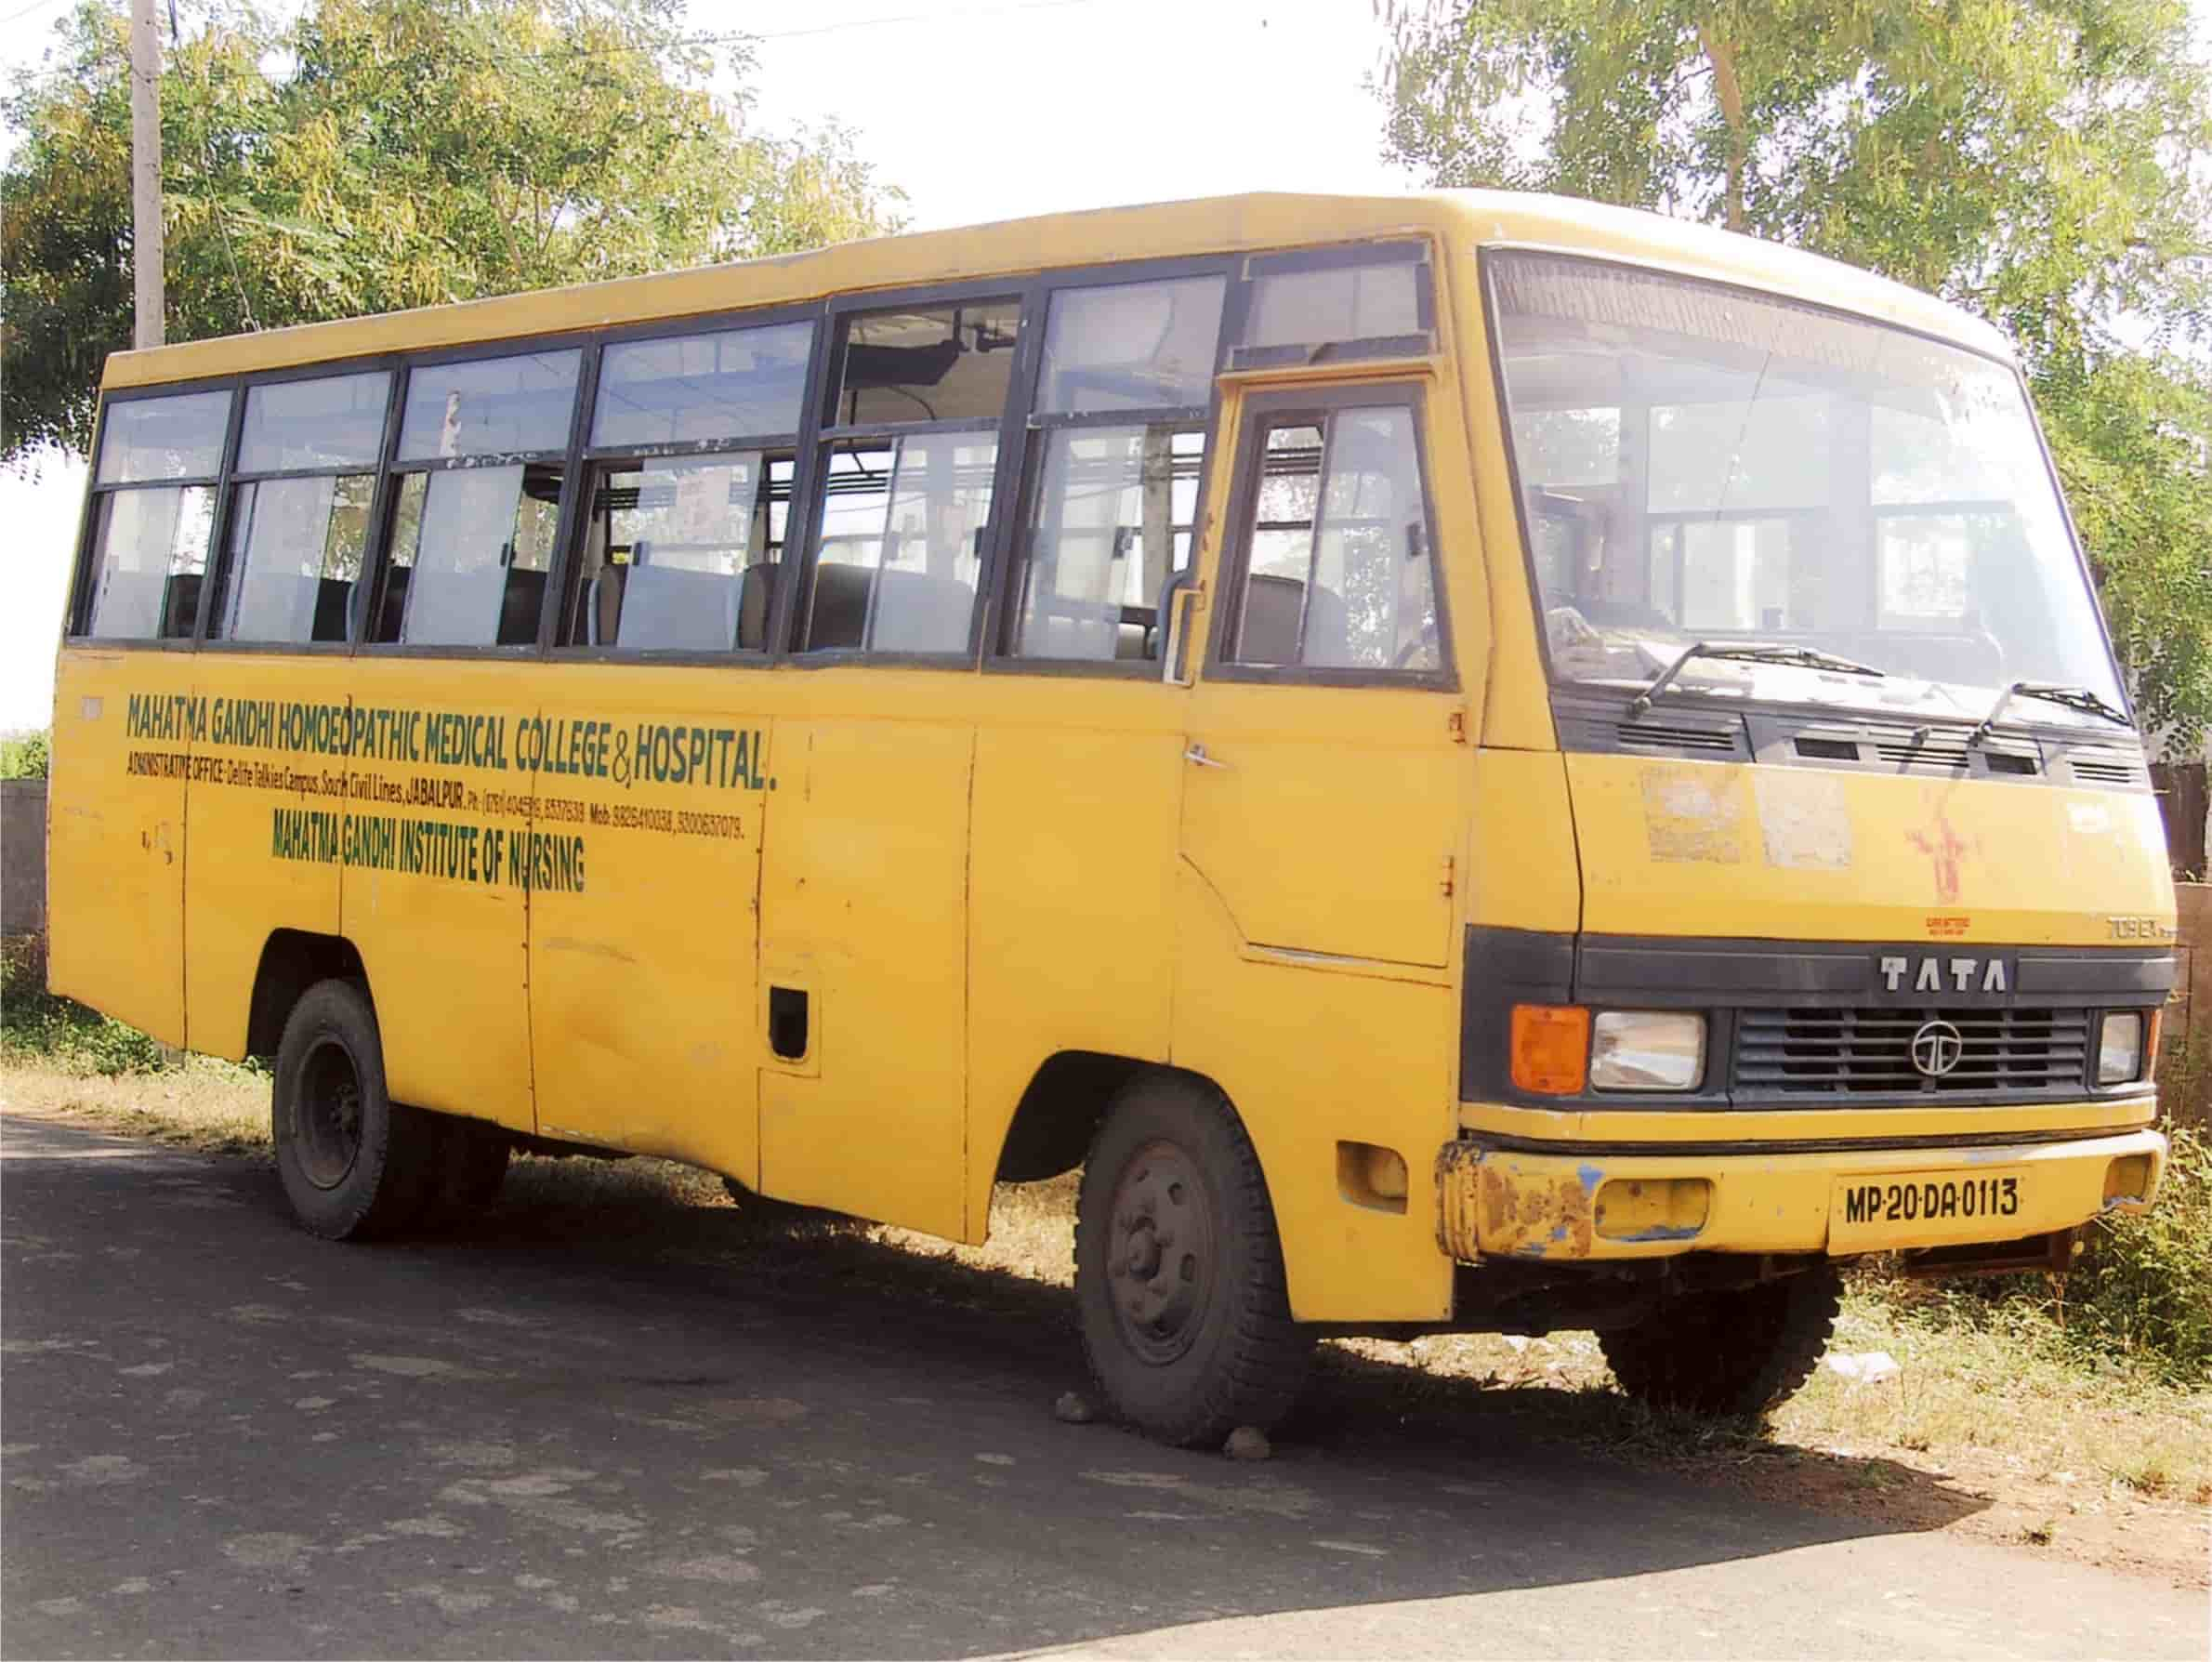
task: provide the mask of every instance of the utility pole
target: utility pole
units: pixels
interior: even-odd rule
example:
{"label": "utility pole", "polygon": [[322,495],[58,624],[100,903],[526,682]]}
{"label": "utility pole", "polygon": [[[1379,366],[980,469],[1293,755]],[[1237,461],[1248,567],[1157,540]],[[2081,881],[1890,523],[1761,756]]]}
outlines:
{"label": "utility pole", "polygon": [[136,318],[134,346],[141,350],[164,343],[165,248],[162,200],[162,159],[159,94],[161,55],[153,0],[133,0],[131,36],[132,155],[134,257]]}

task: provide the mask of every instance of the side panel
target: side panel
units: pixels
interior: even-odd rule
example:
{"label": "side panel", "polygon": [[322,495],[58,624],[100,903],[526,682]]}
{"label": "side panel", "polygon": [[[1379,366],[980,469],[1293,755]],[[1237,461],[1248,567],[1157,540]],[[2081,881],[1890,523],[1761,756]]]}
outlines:
{"label": "side panel", "polygon": [[49,980],[54,989],[172,1044],[185,1043],[184,899],[188,782],[196,707],[192,701],[192,653],[164,651],[112,651],[73,646],[61,653],[58,664],[48,816]]}
{"label": "side panel", "polygon": [[1164,1062],[1169,1050],[1174,960],[1173,878],[1179,795],[1183,784],[1182,690],[1152,682],[993,677],[986,681],[1001,717],[978,731],[973,806],[968,1032],[970,1101],[966,1238],[980,1240],[986,1226],[995,1157],[1023,1091],[1039,1066],[1056,1052],[1073,1049]]}
{"label": "side panel", "polygon": [[534,1131],[525,955],[530,895],[525,884],[534,776],[518,767],[516,746],[522,720],[534,716],[540,678],[516,663],[397,658],[353,659],[355,726],[353,829],[343,876],[340,924],[362,956],[376,1003],[389,1090],[397,1100]]}
{"label": "side panel", "polygon": [[[760,1183],[766,1194],[957,1238],[963,1232],[968,805],[974,739],[972,719],[890,721],[851,714],[778,722],[762,890],[762,1031],[774,987],[806,996],[808,1043],[803,1056],[766,1059],[760,1076]],[[847,692],[833,683],[849,676],[877,708],[928,698],[949,677],[920,674],[904,689],[898,670],[819,671],[812,679],[824,704]]]}
{"label": "side panel", "polygon": [[[1186,864],[1178,888],[1178,943],[1174,1062],[1214,1079],[1236,1104],[1263,1164],[1283,1244],[1294,1316],[1310,1321],[1442,1320],[1451,1312],[1451,1267],[1438,1245],[1434,1162],[1453,1132],[1453,1064],[1457,1007],[1454,989],[1441,982],[1381,979],[1268,962],[1250,956],[1217,894]],[[1339,1188],[1337,1141],[1376,1144],[1401,1154],[1409,1175],[1403,1212],[1380,1209]]]}
{"label": "side panel", "polygon": [[285,658],[206,652],[198,656],[197,692],[207,711],[206,732],[188,808],[189,839],[203,854],[188,870],[185,896],[189,1033],[191,1049],[234,1059],[244,1055],[254,982],[270,932],[281,927],[330,935],[340,932],[342,831],[349,813],[349,664],[342,657]]}
{"label": "side panel", "polygon": [[[758,674],[673,667],[621,668],[575,664],[551,672],[542,722],[526,720],[519,735],[519,764],[535,778],[534,828],[542,839],[530,902],[530,998],[539,1127],[545,1132],[695,1161],[755,1184],[759,1180],[756,1075],[763,1048],[755,1014],[758,877],[768,760],[768,719],[729,709],[760,686]],[[580,840],[585,857],[570,881],[555,855]]]}

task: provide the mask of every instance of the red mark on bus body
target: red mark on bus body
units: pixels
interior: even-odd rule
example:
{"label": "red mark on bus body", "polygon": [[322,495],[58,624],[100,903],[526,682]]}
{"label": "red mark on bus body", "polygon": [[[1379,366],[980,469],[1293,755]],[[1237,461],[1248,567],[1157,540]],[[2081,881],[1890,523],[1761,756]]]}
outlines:
{"label": "red mark on bus body", "polygon": [[1959,899],[1961,865],[1971,846],[1957,835],[1942,808],[1936,808],[1927,828],[1906,832],[1907,841],[1931,860],[1937,897],[1942,904],[1954,904]]}

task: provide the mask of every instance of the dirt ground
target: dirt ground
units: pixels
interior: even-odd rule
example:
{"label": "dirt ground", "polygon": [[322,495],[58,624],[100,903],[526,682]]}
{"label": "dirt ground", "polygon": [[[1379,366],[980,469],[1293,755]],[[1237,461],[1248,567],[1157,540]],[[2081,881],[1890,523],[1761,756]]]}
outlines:
{"label": "dirt ground", "polygon": [[[2017,1331],[1942,1327],[1916,1315],[1903,1291],[1859,1286],[1849,1298],[1833,1355],[1886,1352],[1900,1365],[1889,1378],[1863,1384],[1827,1366],[1763,1429],[1652,1413],[1613,1392],[1593,1335],[1567,1333],[1533,1340],[1484,1335],[1394,1343],[1349,1339],[1325,1346],[1310,1399],[1283,1436],[1356,1440],[1362,1422],[1444,1422],[1488,1445],[1573,1446],[1637,1470],[1664,1472],[1753,1497],[1916,1530],[1937,1530],[2195,1589],[2212,1587],[2212,1388],[2185,1392],[2055,1358]],[[1069,1234],[1074,1183],[1065,1180],[1000,1190],[990,1243],[971,1249],[884,1227],[810,1222],[783,1225],[775,1254],[848,1256],[836,1272],[896,1284],[923,1299],[988,1307],[1006,1280],[1064,1286],[1072,1277]],[[14,1059],[0,1064],[0,1105],[253,1159],[266,1154],[266,1080],[208,1063],[142,1077],[92,1078]],[[656,1234],[680,1258],[693,1235],[702,1250],[732,1204],[712,1175],[661,1161],[518,1160],[496,1208],[552,1208],[572,1215],[578,1236]],[[754,1252],[748,1273],[770,1267]]]}

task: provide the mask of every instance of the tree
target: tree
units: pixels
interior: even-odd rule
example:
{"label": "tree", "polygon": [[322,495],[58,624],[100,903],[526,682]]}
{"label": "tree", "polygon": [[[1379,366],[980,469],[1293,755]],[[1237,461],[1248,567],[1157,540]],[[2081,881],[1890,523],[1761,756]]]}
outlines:
{"label": "tree", "polygon": [[2178,750],[2196,749],[2212,718],[2212,77],[2190,42],[2188,11],[2171,0],[1380,0],[1391,34],[1379,87],[1387,107],[1386,152],[1437,183],[1555,191],[1700,218],[1868,267],[1979,311],[2008,333],[2022,357],[2146,721]]}
{"label": "tree", "polygon": [[[167,53],[162,86],[168,336],[174,341],[795,250],[895,229],[899,192],[880,186],[836,126],[774,138],[747,131],[739,103],[714,96],[709,78],[727,60],[742,89],[751,61],[741,46],[718,55],[680,33],[676,0],[313,0],[295,22],[279,28],[250,9],[220,10]],[[0,110],[20,138],[0,183],[6,383],[0,397],[0,458],[20,465],[49,446],[86,448],[102,362],[130,341],[131,275],[126,14],[107,0],[84,0],[47,70],[20,78]]]}

